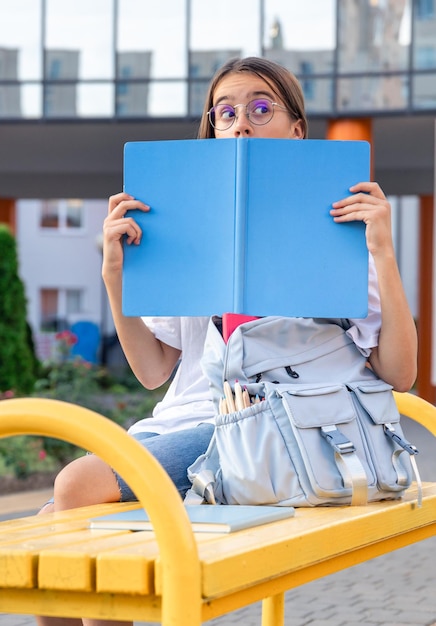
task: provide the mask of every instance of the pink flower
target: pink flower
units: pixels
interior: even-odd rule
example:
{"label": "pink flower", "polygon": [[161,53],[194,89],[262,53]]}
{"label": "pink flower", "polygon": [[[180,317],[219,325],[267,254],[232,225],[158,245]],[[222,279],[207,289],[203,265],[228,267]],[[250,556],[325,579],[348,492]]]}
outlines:
{"label": "pink flower", "polygon": [[39,460],[43,461],[47,456],[47,454],[45,450],[41,449],[38,454]]}
{"label": "pink flower", "polygon": [[1,390],[0,393],[0,400],[13,398],[15,394],[13,390],[7,390],[3,392]]}
{"label": "pink flower", "polygon": [[66,330],[59,332],[55,335],[55,339],[59,341],[63,341],[66,345],[71,346],[76,344],[78,340],[77,336],[69,330]]}

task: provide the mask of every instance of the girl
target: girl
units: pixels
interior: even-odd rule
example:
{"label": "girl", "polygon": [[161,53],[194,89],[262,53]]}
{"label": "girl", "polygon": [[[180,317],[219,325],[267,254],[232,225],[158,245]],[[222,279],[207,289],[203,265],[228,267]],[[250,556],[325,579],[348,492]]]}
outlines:
{"label": "girl", "polygon": [[[139,245],[142,233],[136,222],[125,214],[130,209],[150,210],[148,206],[125,193],[119,193],[109,199],[108,215],[104,224],[104,251],[102,271],[118,336],[131,368],[143,386],[149,389],[158,387],[168,380],[178,363],[177,371],[166,395],[153,411],[153,417],[139,421],[128,431],[146,446],[165,468],[183,497],[190,486],[186,470],[207,447],[213,432],[214,409],[209,393],[208,382],[199,367],[209,318],[126,318],[121,312],[121,286],[123,257],[122,240],[126,236],[128,245]],[[416,378],[417,341],[414,322],[407,303],[396,262],[391,234],[390,205],[376,182],[361,182],[350,188],[350,195],[334,203],[331,212],[332,219],[337,223],[359,220],[366,224],[366,242],[370,254],[369,313],[366,319],[352,320],[348,332],[376,374],[399,391],[409,390]],[[307,125],[301,88],[293,75],[282,67],[265,59],[255,57],[228,61],[217,73],[210,84],[199,129],[199,138],[224,138],[253,137],[301,139],[307,138]],[[73,462],[61,471],[55,482],[53,502],[45,506],[43,511],[60,510],[98,503],[135,500],[135,496],[122,478],[95,455],[87,455]],[[39,617],[37,622],[42,626],[77,626],[78,620]],[[110,622],[85,620],[83,622],[102,626]]]}

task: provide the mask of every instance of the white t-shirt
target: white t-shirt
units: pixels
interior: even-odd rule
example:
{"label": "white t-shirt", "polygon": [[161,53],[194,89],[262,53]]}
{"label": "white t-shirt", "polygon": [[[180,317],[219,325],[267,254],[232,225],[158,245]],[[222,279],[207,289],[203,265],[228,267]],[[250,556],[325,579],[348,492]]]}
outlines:
{"label": "white t-shirt", "polygon": [[[210,396],[208,382],[202,371],[200,364],[210,317],[157,317],[155,318],[143,318],[145,322],[159,340],[182,351],[182,358],[169,388],[162,401],[157,404],[151,417],[136,422],[129,430],[131,434],[146,432],[164,433],[194,427],[201,422],[212,422],[214,417],[214,407]],[[364,356],[369,356],[372,348],[378,345],[378,338],[381,322],[380,302],[376,271],[372,257],[370,255],[369,272],[368,316],[363,319],[350,319],[351,325],[347,332]],[[183,352],[185,346],[190,347]]]}

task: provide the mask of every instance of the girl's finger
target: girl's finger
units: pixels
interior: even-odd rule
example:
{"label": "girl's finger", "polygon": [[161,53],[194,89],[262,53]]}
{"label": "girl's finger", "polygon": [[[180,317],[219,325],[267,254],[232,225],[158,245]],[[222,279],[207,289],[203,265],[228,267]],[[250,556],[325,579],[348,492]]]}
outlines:
{"label": "girl's finger", "polygon": [[142,230],[134,219],[126,217],[124,218],[112,219],[108,216],[104,222],[103,230],[107,238],[110,239],[120,240],[125,234],[127,243],[133,243],[131,242],[139,243],[142,236]]}
{"label": "girl's finger", "polygon": [[129,195],[124,193],[120,193],[110,197],[108,205],[108,214],[114,217],[115,219],[124,217],[125,213],[129,210],[135,209],[139,209],[143,211],[149,211],[150,207],[144,203],[136,199]]}
{"label": "girl's finger", "polygon": [[354,185],[350,187],[350,192],[355,193],[362,192],[381,199],[385,199],[385,195],[380,187],[378,183],[366,181],[367,182],[361,182]]}

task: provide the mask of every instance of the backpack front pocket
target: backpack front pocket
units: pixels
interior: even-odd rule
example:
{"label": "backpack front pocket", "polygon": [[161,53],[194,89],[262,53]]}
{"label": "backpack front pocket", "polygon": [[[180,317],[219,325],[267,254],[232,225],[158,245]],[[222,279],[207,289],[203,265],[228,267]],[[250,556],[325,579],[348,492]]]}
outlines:
{"label": "backpack front pocket", "polygon": [[358,422],[356,410],[350,393],[344,385],[330,385],[304,385],[280,386],[277,391],[281,398],[292,429],[300,461],[298,467],[301,481],[306,484],[305,489],[308,493],[313,492],[313,504],[350,502],[354,504],[363,504],[367,502],[368,488],[376,485],[376,478],[363,434]]}

